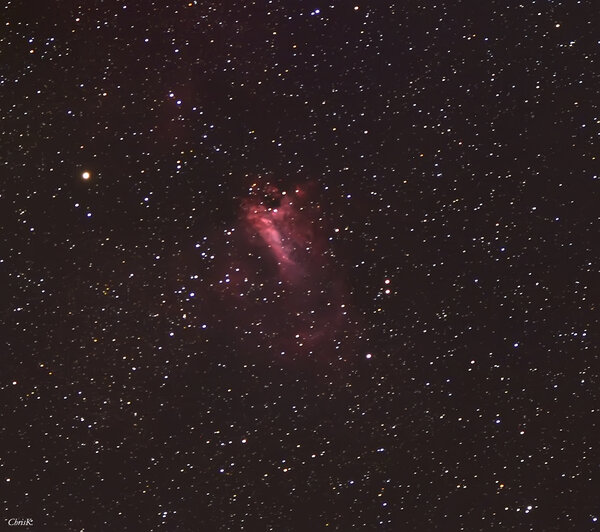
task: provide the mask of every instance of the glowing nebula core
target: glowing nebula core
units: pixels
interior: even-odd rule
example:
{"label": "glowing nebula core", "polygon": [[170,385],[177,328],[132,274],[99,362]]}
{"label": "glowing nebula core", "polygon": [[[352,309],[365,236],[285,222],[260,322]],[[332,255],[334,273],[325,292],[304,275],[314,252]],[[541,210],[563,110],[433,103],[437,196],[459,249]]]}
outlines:
{"label": "glowing nebula core", "polygon": [[243,220],[245,224],[244,229],[252,241],[256,242],[256,236],[262,242],[278,266],[281,278],[291,284],[297,283],[308,276],[317,264],[322,263],[323,257],[318,257],[314,251],[317,239],[313,227],[314,221],[311,216],[317,209],[303,202],[301,189],[297,188],[292,194],[280,193],[278,189],[269,185],[263,190],[263,194],[256,194],[242,202]]}
{"label": "glowing nebula core", "polygon": [[315,354],[333,353],[347,313],[345,302],[345,285],[327,246],[329,232],[324,221],[318,199],[318,191],[315,186],[305,185],[283,191],[270,184],[254,184],[249,190],[249,195],[241,200],[239,220],[228,264],[220,267],[228,273],[218,284],[219,289],[231,306],[230,316],[235,320],[237,329],[245,331],[244,342],[254,342],[257,347],[268,348],[278,354]]}

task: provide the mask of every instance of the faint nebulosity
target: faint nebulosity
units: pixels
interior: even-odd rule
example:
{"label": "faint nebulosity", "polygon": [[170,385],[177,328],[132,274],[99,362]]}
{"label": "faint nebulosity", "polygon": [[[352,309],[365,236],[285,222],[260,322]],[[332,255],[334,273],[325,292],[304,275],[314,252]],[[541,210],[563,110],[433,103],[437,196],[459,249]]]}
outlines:
{"label": "faint nebulosity", "polygon": [[7,527],[44,530],[231,531],[384,530],[388,531],[595,530],[598,525],[598,412],[597,297],[592,285],[598,273],[597,232],[599,43],[596,6],[591,1],[425,2],[158,1],[22,2],[6,0],[0,6],[0,279],[2,290],[0,465],[2,519]]}

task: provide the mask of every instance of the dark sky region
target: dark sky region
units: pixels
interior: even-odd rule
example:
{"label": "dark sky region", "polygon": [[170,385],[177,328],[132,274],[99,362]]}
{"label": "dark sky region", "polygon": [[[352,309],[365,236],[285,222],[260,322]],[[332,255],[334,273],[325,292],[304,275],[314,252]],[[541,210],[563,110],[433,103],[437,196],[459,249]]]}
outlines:
{"label": "dark sky region", "polygon": [[600,48],[597,5],[590,0],[481,1],[149,1],[101,0],[48,2],[4,0],[0,8],[0,520],[5,528],[48,531],[454,531],[586,531],[600,528],[598,426],[600,381],[597,346],[597,247]]}

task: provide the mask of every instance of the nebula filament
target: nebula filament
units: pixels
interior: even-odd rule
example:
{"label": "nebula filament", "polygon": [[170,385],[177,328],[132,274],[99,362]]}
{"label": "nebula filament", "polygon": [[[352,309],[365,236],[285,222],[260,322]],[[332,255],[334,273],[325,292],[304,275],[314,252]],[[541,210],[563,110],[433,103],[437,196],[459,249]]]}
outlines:
{"label": "nebula filament", "polygon": [[309,184],[283,191],[271,184],[252,185],[247,196],[241,200],[238,226],[232,235],[228,251],[229,263],[220,265],[221,277],[215,284],[222,295],[220,299],[231,308],[230,315],[234,329],[248,331],[242,339],[247,346],[252,341],[256,347],[265,348],[282,355],[332,353],[345,320],[345,285],[327,248],[329,232],[323,220],[316,186]]}

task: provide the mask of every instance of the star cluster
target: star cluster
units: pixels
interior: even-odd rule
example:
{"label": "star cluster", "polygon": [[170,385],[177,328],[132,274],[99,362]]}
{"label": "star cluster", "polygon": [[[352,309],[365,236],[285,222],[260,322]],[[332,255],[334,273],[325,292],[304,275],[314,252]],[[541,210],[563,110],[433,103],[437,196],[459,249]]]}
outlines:
{"label": "star cluster", "polygon": [[40,530],[593,530],[598,524],[598,357],[592,337],[599,327],[592,278],[597,275],[597,153],[600,118],[597,95],[600,44],[592,1],[479,2],[330,2],[173,0],[28,3],[6,0],[0,8],[0,185],[2,353],[0,435],[2,521],[31,518]]}

